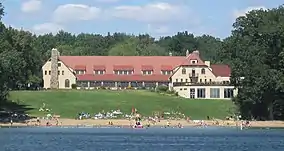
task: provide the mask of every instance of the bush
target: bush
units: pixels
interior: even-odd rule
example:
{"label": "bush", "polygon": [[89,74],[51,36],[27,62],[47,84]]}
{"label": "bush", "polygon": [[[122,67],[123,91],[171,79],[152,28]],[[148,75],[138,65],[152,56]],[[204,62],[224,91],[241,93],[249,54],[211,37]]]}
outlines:
{"label": "bush", "polygon": [[174,96],[179,96],[178,92],[173,93],[176,95]]}
{"label": "bush", "polygon": [[72,84],[71,87],[73,89],[77,89],[77,84]]}
{"label": "bush", "polygon": [[103,86],[100,86],[99,89],[101,89],[105,90],[107,88]]}
{"label": "bush", "polygon": [[130,90],[134,90],[136,88],[132,87],[127,87],[126,89]]}
{"label": "bush", "polygon": [[162,85],[160,86],[158,86],[157,89],[158,92],[167,92],[168,90],[168,86]]}
{"label": "bush", "polygon": [[167,93],[170,94],[175,94],[176,92],[172,90],[167,90]]}

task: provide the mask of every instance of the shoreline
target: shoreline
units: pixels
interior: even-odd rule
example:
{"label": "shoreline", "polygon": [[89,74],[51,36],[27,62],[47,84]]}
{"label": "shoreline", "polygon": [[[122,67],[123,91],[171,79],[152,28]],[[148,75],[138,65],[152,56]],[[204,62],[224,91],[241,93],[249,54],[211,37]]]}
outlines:
{"label": "shoreline", "polygon": [[[41,120],[41,122],[39,125],[36,121],[36,119],[30,119],[32,120],[27,120],[26,123],[13,123],[12,125],[9,123],[0,123],[0,127],[128,127],[128,128],[134,125],[135,124],[135,120],[119,119],[96,119],[98,120],[90,119],[79,120],[71,119],[59,119],[58,124],[57,126],[56,121],[57,120]],[[202,121],[204,125],[208,126],[217,127],[240,127],[241,121],[216,120],[193,120],[189,121],[185,120],[160,120],[160,122],[156,122],[154,123],[149,121],[143,120],[142,119],[142,124],[145,125],[150,124],[150,127],[166,127],[169,121],[169,127],[176,127],[179,123],[184,127],[198,127],[202,126],[201,121]],[[250,121],[249,127],[256,128],[284,128],[284,121]],[[46,126],[47,121],[51,124],[50,126]],[[112,121],[112,125],[108,123]]]}

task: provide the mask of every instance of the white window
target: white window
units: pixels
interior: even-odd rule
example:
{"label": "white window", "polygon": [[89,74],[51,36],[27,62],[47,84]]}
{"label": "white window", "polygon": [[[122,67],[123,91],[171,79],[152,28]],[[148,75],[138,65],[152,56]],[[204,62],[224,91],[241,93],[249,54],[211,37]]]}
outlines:
{"label": "white window", "polygon": [[197,91],[197,98],[205,98],[206,94],[205,88],[198,88]]}
{"label": "white window", "polygon": [[169,75],[173,72],[171,71],[166,71],[164,70],[160,72],[164,75]]}
{"label": "white window", "polygon": [[220,89],[218,88],[210,88],[210,98],[220,98]]}
{"label": "white window", "polygon": [[75,70],[75,73],[78,74],[85,74],[86,71],[84,70]]}
{"label": "white window", "polygon": [[143,73],[141,74],[146,75],[151,75],[153,71],[149,70],[145,70],[141,72]]}
{"label": "white window", "polygon": [[229,88],[225,88],[224,91],[224,98],[232,98],[234,95],[234,91],[233,90],[235,89]]}
{"label": "white window", "polygon": [[94,74],[104,74],[105,71],[101,70],[94,70]]}
{"label": "white window", "polygon": [[191,62],[191,64],[195,64],[199,61],[195,60],[190,60]]}
{"label": "white window", "polygon": [[128,75],[133,74],[133,71],[125,70],[116,70],[115,69],[114,74],[124,75]]}

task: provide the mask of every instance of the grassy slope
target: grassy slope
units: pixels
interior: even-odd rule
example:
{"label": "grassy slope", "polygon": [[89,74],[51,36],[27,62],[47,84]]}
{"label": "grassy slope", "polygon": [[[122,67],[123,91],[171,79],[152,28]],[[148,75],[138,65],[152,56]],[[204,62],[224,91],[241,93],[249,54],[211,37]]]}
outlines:
{"label": "grassy slope", "polygon": [[36,116],[43,115],[44,113],[37,110],[45,103],[47,108],[51,108],[53,113],[61,115],[60,117],[73,118],[80,112],[98,113],[103,110],[107,111],[119,109],[126,113],[130,113],[132,107],[136,107],[142,115],[152,115],[154,111],[158,112],[167,111],[178,111],[183,113],[193,119],[205,119],[207,115],[217,118],[223,118],[228,115],[234,106],[230,100],[197,100],[187,99],[163,95],[151,92],[141,91],[79,91],[71,90],[69,91],[15,91],[10,93],[10,99],[19,102],[19,103],[28,105],[34,109],[29,111],[29,113]]}

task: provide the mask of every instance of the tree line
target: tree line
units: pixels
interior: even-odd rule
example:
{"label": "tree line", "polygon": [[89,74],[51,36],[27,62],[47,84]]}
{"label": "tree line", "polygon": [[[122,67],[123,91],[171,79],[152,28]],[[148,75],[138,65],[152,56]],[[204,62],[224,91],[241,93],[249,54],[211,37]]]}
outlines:
{"label": "tree line", "polygon": [[8,94],[8,90],[18,89],[20,87],[26,87],[28,83],[36,84],[40,84],[42,78],[41,67],[50,56],[50,52],[52,48],[56,48],[60,51],[61,55],[95,55],[104,56],[108,55],[129,56],[147,56],[166,55],[185,56],[186,50],[199,50],[201,54],[202,59],[209,60],[214,63],[225,63],[230,65],[232,69],[231,80],[232,84],[239,90],[238,94],[233,100],[238,107],[240,113],[244,119],[271,120],[284,120],[284,20],[283,16],[284,12],[283,6],[268,10],[255,10],[248,13],[244,16],[237,18],[233,26],[233,30],[231,34],[228,38],[222,40],[210,35],[196,36],[186,31],[177,33],[176,35],[164,37],[156,39],[147,34],[135,35],[131,35],[123,33],[109,33],[105,36],[98,34],[93,34],[83,33],[76,35],[64,31],[60,31],[56,34],[35,35],[27,31],[19,30],[9,27],[5,27],[1,20],[1,18],[4,14],[4,8],[0,2],[0,99],[5,101]]}

